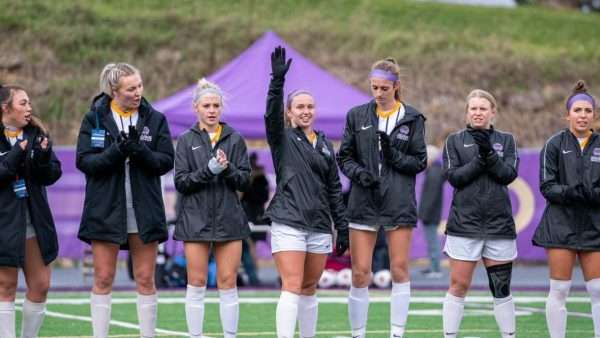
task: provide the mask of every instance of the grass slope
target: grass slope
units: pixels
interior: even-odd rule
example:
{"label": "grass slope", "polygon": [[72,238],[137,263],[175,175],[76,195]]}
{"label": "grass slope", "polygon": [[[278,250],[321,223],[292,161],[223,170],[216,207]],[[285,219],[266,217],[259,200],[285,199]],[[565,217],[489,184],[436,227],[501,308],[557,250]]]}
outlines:
{"label": "grass slope", "polygon": [[[145,80],[146,96],[152,99],[163,97],[209,74],[242,51],[267,29],[275,30],[300,51],[348,82],[367,90],[366,75],[371,62],[379,58],[392,55],[404,66],[405,98],[428,114],[431,138],[446,128],[457,128],[463,124],[462,108],[464,98],[471,88],[486,87],[498,96],[502,111],[498,123],[500,127],[516,132],[522,145],[537,145],[555,129],[561,126],[558,114],[570,86],[578,77],[586,78],[591,85],[600,74],[600,16],[536,7],[509,9],[446,5],[423,2],[348,0],[322,1],[311,0],[177,1],[31,1],[3,2],[0,17],[1,50],[0,63],[0,82],[20,82],[30,89],[40,112],[51,125],[60,143],[74,143],[81,117],[97,89],[97,77],[103,65],[114,60],[123,60],[140,66]],[[533,122],[534,127],[522,128]]]}

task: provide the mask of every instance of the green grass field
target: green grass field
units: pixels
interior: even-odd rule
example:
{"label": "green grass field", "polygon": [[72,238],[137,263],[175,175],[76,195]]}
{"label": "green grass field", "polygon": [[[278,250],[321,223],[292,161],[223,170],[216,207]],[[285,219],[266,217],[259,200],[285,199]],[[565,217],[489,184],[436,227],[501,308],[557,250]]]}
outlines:
{"label": "green grass field", "polygon": [[[88,299],[89,293],[54,293],[49,300],[48,313],[39,337],[91,337],[90,315]],[[275,337],[275,311],[278,292],[269,291],[259,292],[242,291],[240,295],[240,314],[239,337]],[[411,304],[406,337],[442,337],[441,305],[443,293],[414,291]],[[350,333],[347,317],[346,291],[321,291],[317,338],[349,337]],[[491,299],[487,293],[477,293],[473,292],[468,300],[459,338],[500,338],[491,309]],[[518,316],[518,337],[537,338],[547,337],[544,313],[544,293],[515,293]],[[160,292],[158,335],[165,337],[186,336],[186,326],[183,299],[183,292]],[[134,337],[138,336],[135,302],[135,293],[114,293],[112,312],[111,337]],[[573,293],[569,299],[568,308],[569,313],[567,338],[593,337],[593,329],[589,301],[585,293]],[[367,337],[389,337],[389,304],[387,300],[388,291],[371,291],[371,301]],[[208,337],[223,337],[218,314],[218,297],[216,292],[209,292],[205,311],[204,334]]]}

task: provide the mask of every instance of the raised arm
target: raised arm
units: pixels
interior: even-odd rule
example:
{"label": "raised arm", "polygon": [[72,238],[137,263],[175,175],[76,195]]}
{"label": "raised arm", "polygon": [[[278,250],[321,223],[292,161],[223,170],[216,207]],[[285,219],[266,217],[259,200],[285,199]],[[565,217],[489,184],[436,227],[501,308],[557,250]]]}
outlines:
{"label": "raised arm", "polygon": [[266,128],[267,140],[273,154],[274,160],[280,157],[281,146],[283,144],[285,132],[283,96],[283,89],[285,80],[285,76],[291,64],[292,60],[290,59],[286,61],[285,49],[281,47],[277,47],[271,55],[271,64],[272,70],[267,99],[265,118],[265,124]]}

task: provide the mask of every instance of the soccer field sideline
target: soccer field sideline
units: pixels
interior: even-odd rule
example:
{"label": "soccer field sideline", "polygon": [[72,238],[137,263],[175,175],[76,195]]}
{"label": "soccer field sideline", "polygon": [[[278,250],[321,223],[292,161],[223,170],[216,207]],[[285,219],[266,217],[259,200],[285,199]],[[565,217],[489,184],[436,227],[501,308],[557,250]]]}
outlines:
{"label": "soccer field sideline", "polygon": [[[276,304],[280,297],[245,297],[241,294],[239,298],[239,303],[244,304]],[[47,304],[64,305],[78,305],[89,304],[89,298],[48,298]],[[428,304],[440,304],[444,301],[444,297],[440,296],[411,296],[411,303]],[[538,296],[514,296],[515,303],[525,304],[534,303],[546,303],[546,297]],[[318,302],[325,304],[347,304],[347,297],[327,296],[323,296],[319,295]],[[185,300],[184,296],[178,297],[162,297],[158,296],[158,302],[162,304],[183,304]],[[466,303],[489,303],[493,302],[493,298],[489,296],[466,296]],[[112,304],[136,304],[136,297],[116,297],[112,299]],[[567,303],[590,303],[589,297],[575,296],[577,297],[569,297]],[[388,303],[390,297],[380,296],[369,297],[371,303]],[[219,297],[205,297],[205,303],[219,303]],[[22,304],[23,298],[16,299],[16,304]]]}
{"label": "soccer field sideline", "polygon": [[[467,298],[468,308],[465,316],[494,316],[491,307],[492,297],[484,296],[472,296]],[[89,305],[89,298],[61,298],[48,298],[48,304],[55,305]],[[87,316],[70,314],[57,311],[47,311],[47,316],[59,319],[72,320],[84,322],[91,322],[91,318]],[[241,304],[276,304],[279,297],[246,297],[242,296],[239,300]],[[444,298],[439,296],[415,296],[411,298],[411,303],[418,304],[441,304]],[[482,328],[480,329],[469,329],[461,330],[461,333],[467,334],[471,338],[485,337],[489,334],[498,330]],[[515,296],[515,302],[519,304],[544,303],[547,298],[538,296]],[[187,331],[168,330],[157,327],[157,336],[164,337],[188,337]],[[525,316],[544,312],[544,307],[537,307],[518,306],[516,315]],[[441,309],[415,309],[410,311],[410,316],[441,316]],[[337,296],[321,296],[319,302],[325,304],[346,304],[348,298]],[[324,330],[317,333],[321,335],[326,335],[333,338],[349,338],[347,330]],[[134,330],[140,329],[137,323],[118,320],[111,320],[111,326]],[[276,336],[275,332],[267,331],[239,332],[238,337],[255,337]],[[184,304],[184,298],[170,296],[164,297],[159,297],[159,304]],[[442,332],[438,329],[420,328],[408,329],[406,333],[421,334],[435,334]],[[118,297],[113,299],[113,304],[136,304],[136,297]],[[568,298],[568,303],[589,303],[589,298],[578,296]],[[370,298],[373,303],[389,303],[389,297],[378,296]],[[580,312],[569,312],[569,316],[591,318],[591,314]],[[215,338],[224,336],[219,332],[207,332],[203,338]],[[109,336],[113,338],[124,337],[136,337],[140,334],[132,334],[122,333]],[[384,335],[390,331],[380,330],[370,330],[366,333],[374,335]],[[205,299],[206,303],[215,304],[219,302],[218,297],[209,297]],[[590,330],[579,330],[569,330],[570,333],[591,334]],[[59,336],[45,336],[54,338],[61,337],[70,338],[91,336],[74,335],[72,336],[63,335]],[[536,332],[528,331],[530,333],[536,333],[543,334],[543,331]],[[17,303],[23,302],[20,298]]]}

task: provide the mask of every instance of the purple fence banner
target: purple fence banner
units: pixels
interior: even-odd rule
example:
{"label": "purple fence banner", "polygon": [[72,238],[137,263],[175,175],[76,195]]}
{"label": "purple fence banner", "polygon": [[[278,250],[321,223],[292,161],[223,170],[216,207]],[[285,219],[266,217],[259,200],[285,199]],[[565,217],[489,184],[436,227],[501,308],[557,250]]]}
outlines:
{"label": "purple fence banner", "polygon": [[[63,175],[59,181],[48,189],[48,197],[55,221],[59,239],[59,257],[78,258],[82,257],[86,244],[78,240],[77,235],[82,212],[85,189],[85,176],[75,168],[75,149],[71,147],[56,147],[55,151],[62,164]],[[546,257],[543,249],[532,246],[531,239],[543,212],[546,203],[539,191],[539,149],[521,149],[519,153],[520,159],[519,176],[509,187],[514,216],[518,234],[518,260],[526,262],[537,261],[544,261]],[[176,193],[173,182],[173,172],[163,176],[164,196],[166,211],[168,220],[174,219]],[[412,258],[427,257],[426,241],[420,223],[413,233],[411,253]],[[271,155],[269,149],[249,149],[249,152],[257,152],[259,163],[264,166],[273,192],[275,185]],[[452,187],[446,183],[444,190],[444,203],[441,226],[439,231],[441,244],[443,241],[443,232],[452,196]],[[181,243],[174,243],[170,239],[166,246],[181,253]],[[417,180],[417,203],[419,200],[423,175],[418,175]],[[341,174],[343,187],[348,188],[348,180]],[[268,256],[268,251],[263,254]]]}

